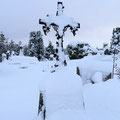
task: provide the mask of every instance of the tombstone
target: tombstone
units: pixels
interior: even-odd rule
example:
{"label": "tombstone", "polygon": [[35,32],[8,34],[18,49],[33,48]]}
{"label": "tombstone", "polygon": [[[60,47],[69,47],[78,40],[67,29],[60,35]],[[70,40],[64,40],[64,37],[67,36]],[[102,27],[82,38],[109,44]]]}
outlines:
{"label": "tombstone", "polygon": [[66,66],[67,64],[66,60],[64,56],[63,43],[63,37],[65,33],[66,30],[67,32],[67,29],[70,29],[74,36],[76,35],[76,30],[77,32],[80,27],[80,25],[77,21],[76,23],[73,18],[68,17],[63,14],[64,7],[62,2],[58,2],[57,5],[57,9],[56,16],[51,16],[47,15],[45,19],[39,19],[39,24],[43,25],[42,26],[43,31],[46,36],[49,31],[50,31],[51,27],[56,31],[56,35],[57,39],[56,44],[56,54],[55,56],[56,60],[56,64],[53,66],[58,67],[59,65],[63,65]]}

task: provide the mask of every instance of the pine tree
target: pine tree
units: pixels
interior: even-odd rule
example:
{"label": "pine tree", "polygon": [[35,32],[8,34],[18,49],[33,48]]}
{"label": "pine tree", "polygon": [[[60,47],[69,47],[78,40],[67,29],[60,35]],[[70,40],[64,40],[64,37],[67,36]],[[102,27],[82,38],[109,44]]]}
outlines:
{"label": "pine tree", "polygon": [[34,32],[36,31],[30,33],[30,38],[28,46],[28,52],[29,56],[33,56],[37,57],[39,61],[44,59],[44,46],[41,32],[40,31]]}
{"label": "pine tree", "polygon": [[29,46],[25,45],[23,47],[23,54],[26,56],[28,56],[28,47]]}
{"label": "pine tree", "polygon": [[110,49],[112,53],[116,52],[117,54],[120,50],[120,28],[118,27],[113,29],[113,34],[112,32],[113,36],[112,34],[111,46]]}
{"label": "pine tree", "polygon": [[55,50],[54,47],[50,41],[49,42],[49,43],[47,47],[45,49],[45,58],[47,58],[49,60],[53,60],[54,54],[55,54]]}
{"label": "pine tree", "polygon": [[19,55],[20,49],[20,47],[22,43],[20,40],[18,44],[16,43],[12,40],[8,43],[8,49],[6,49],[10,51],[10,53],[11,55],[13,51],[15,55]]}

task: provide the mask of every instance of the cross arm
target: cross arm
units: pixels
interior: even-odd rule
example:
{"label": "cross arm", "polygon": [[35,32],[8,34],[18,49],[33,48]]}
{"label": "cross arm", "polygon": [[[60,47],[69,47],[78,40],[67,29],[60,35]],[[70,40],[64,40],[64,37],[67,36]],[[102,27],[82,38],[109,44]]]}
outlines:
{"label": "cross arm", "polygon": [[68,25],[64,27],[64,32],[69,28],[75,37],[76,34],[76,30],[77,32],[80,27],[80,23],[76,23],[78,24],[74,27],[72,25]]}
{"label": "cross arm", "polygon": [[39,24],[43,25],[42,28],[44,32],[45,35],[47,35],[47,34],[50,30],[51,25],[56,32],[57,32],[58,28],[58,25],[54,23],[50,23],[49,26],[44,20],[40,19],[39,20]]}

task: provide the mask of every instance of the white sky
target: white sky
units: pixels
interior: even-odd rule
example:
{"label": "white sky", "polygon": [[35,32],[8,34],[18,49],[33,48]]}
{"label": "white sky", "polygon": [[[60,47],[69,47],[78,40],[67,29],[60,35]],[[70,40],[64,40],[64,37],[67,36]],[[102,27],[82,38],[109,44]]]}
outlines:
{"label": "white sky", "polygon": [[[80,30],[77,33],[76,37],[72,36],[72,34],[70,31],[66,32],[65,39],[64,37],[64,41],[65,47],[70,41],[74,40],[78,40],[87,42],[91,45],[95,47],[97,46],[101,47],[104,41],[109,43],[112,35],[112,29],[115,27],[119,27],[120,25],[120,14],[119,16],[120,10],[120,0],[62,0],[65,7],[64,13],[68,16],[73,17],[76,21],[80,22],[81,26]],[[57,6],[57,1],[59,0],[0,0],[0,31],[3,31],[8,38],[9,36],[9,39],[14,39],[12,40],[17,41],[21,40],[24,43],[28,43],[29,37],[29,32],[36,30],[41,30],[41,26],[39,24],[39,18],[44,18],[47,14],[54,15],[56,14]],[[55,39],[56,41],[54,34],[56,34],[52,31],[45,37],[44,35],[45,41],[44,39],[45,43],[46,44],[48,40],[55,42]]]}

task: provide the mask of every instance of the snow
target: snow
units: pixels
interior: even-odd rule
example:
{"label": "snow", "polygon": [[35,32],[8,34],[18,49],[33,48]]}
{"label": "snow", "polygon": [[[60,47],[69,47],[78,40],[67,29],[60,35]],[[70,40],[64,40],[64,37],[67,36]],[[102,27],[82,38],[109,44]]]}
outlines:
{"label": "snow", "polygon": [[67,45],[69,45],[75,47],[79,44],[87,44],[88,46],[88,43],[87,42],[83,42],[76,40],[72,41]]}
{"label": "snow", "polygon": [[[46,22],[48,27],[51,23],[54,23],[59,26],[60,26],[61,29],[62,27],[62,31],[64,27],[68,25],[71,25],[73,28],[78,26],[78,23],[74,22],[74,19],[70,17],[68,17],[62,14],[63,15],[57,16],[47,16],[46,19],[42,19],[43,22],[44,20],[45,24]],[[63,34],[63,31],[62,32]],[[61,36],[62,36],[62,35],[61,34]]]}
{"label": "snow", "polygon": [[80,120],[78,119],[85,120],[90,120],[87,118],[88,117],[84,115],[86,114],[82,111],[69,110],[63,111],[65,110],[61,110],[57,112],[55,112],[52,116],[51,115],[49,119],[45,119],[48,120]]}
{"label": "snow", "polygon": [[80,73],[82,78],[83,84],[90,82],[93,75],[94,74],[96,73],[94,72],[101,72],[103,76],[103,78],[104,78],[112,72],[112,68],[113,64],[112,63],[112,58],[113,60],[112,56],[108,55],[109,56],[105,55],[96,55],[94,56],[88,56],[83,59],[79,60],[80,61],[75,60],[76,66],[78,66],[80,69]]}
{"label": "snow", "polygon": [[[66,67],[61,66],[56,72],[50,73],[51,66],[53,65],[55,61],[48,61],[38,62],[37,58],[32,57],[18,56],[13,56],[7,61],[0,63],[0,120],[39,120],[41,116],[37,116],[38,108],[39,96],[39,92],[42,91],[44,95],[47,116],[45,120],[73,120],[73,119],[77,120],[81,119],[82,120],[120,120],[120,93],[119,95],[120,87],[120,81],[117,79],[111,79],[105,82],[101,82],[102,78],[103,77],[112,71],[112,56],[102,55],[98,55],[94,56],[89,56],[79,60],[68,60],[68,66]],[[95,84],[87,83],[81,84],[86,79],[91,79],[91,78],[98,82]],[[76,74],[76,69],[77,65],[80,69],[81,77]]]}
{"label": "snow", "polygon": [[103,45],[108,45],[108,42],[104,42]]}
{"label": "snow", "polygon": [[84,90],[84,97],[86,105],[86,110],[89,116],[94,120],[119,120],[120,118],[120,103],[119,105],[120,97],[119,91],[120,89],[120,81],[118,80],[112,79],[114,80],[109,80],[109,81],[98,84],[94,84],[93,86],[89,85],[90,84],[85,85]]}
{"label": "snow", "polygon": [[95,72],[92,77],[91,80],[95,83],[102,82],[103,80],[102,73],[100,72]]}

